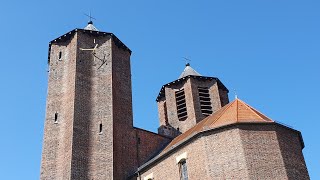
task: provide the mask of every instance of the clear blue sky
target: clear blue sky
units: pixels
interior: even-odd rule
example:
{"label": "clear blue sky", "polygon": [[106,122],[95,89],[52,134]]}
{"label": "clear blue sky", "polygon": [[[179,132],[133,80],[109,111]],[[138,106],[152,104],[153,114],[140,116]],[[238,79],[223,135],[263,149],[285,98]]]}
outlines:
{"label": "clear blue sky", "polygon": [[64,1],[60,0],[50,1],[31,0],[25,1],[10,0],[1,2],[0,11],[1,22],[0,45],[1,62],[0,79],[1,84],[0,103],[1,124],[0,129],[0,179],[31,180],[39,178],[47,87],[47,58],[49,41],[75,28],[84,28],[88,19],[82,14],[91,12],[96,19],[95,24],[100,30],[115,33],[132,51],[132,71],[134,122],[135,126],[154,131],[158,128],[157,106],[155,100],[162,85],[176,79],[184,68],[183,55],[192,59],[191,66],[203,75],[218,77],[230,90],[229,98],[233,101],[235,89],[241,99],[262,112],[274,120],[285,123],[302,132],[306,148],[303,151],[311,179],[320,179],[320,122],[318,113],[320,109],[320,1],[268,0],[194,1],[190,0],[176,1],[163,0],[158,2],[144,0],[138,1],[110,1],[106,0],[96,1]]}

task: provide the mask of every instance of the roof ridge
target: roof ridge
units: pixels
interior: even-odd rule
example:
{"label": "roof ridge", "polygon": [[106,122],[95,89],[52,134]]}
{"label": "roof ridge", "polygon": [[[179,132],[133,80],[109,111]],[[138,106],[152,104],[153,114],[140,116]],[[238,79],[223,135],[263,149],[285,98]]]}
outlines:
{"label": "roof ridge", "polygon": [[239,103],[238,105],[239,101],[239,100],[240,99],[236,98],[236,103],[237,101],[236,106],[236,121],[238,124],[239,120],[239,112],[238,107],[239,109]]}
{"label": "roof ridge", "polygon": [[239,99],[239,101],[247,107],[249,108],[249,110],[260,117],[264,120],[270,121],[274,121],[273,120],[269,118],[260,112],[255,109],[249,105],[247,104],[243,101]]}
{"label": "roof ridge", "polygon": [[[209,125],[211,126],[212,125],[220,119],[223,114],[224,116],[224,112],[228,110],[226,109],[229,109],[234,102],[235,104],[235,101],[232,102],[226,105],[221,109],[219,109],[223,111],[219,112],[220,113],[218,117],[214,119],[214,121]],[[208,117],[210,117],[209,115]]]}

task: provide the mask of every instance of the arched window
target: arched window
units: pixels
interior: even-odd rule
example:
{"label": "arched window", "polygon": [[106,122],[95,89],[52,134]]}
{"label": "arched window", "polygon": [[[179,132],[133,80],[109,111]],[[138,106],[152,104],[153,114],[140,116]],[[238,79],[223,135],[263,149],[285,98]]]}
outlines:
{"label": "arched window", "polygon": [[182,159],[179,163],[180,175],[180,180],[188,180],[188,175],[187,168],[186,159]]}

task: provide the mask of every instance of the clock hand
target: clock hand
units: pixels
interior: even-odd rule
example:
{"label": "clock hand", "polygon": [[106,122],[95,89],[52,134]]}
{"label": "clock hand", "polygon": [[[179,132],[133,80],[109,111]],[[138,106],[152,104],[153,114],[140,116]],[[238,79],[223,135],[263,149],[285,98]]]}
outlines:
{"label": "clock hand", "polygon": [[104,57],[102,61],[102,64],[97,68],[100,69],[105,63],[106,65],[107,60],[105,58],[106,55],[104,55]]}
{"label": "clock hand", "polygon": [[97,43],[94,48],[89,49],[79,48],[80,50],[87,51],[95,51],[98,45]]}
{"label": "clock hand", "polygon": [[103,63],[97,68],[99,69],[108,61],[104,60]]}
{"label": "clock hand", "polygon": [[80,50],[87,51],[94,51],[96,49],[87,49],[79,48]]}
{"label": "clock hand", "polygon": [[103,63],[103,59],[100,58],[95,55],[95,53],[92,53],[93,56],[98,59],[102,61]]}

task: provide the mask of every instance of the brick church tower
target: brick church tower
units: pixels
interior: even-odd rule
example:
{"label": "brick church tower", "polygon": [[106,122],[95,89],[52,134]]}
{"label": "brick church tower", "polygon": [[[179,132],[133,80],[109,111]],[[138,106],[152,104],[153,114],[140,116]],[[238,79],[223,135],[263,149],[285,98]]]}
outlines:
{"label": "brick church tower", "polygon": [[275,121],[269,118],[249,105],[237,98],[229,103],[228,94],[228,90],[221,82],[218,78],[202,76],[187,64],[183,72],[178,79],[167,84],[162,87],[157,98],[160,123],[159,134],[170,136],[174,138],[158,155],[140,167],[136,175],[137,179],[147,180],[152,179],[156,180],[173,179],[209,180],[216,179],[299,179],[310,180],[302,151],[304,147],[302,136],[300,132]]}
{"label": "brick church tower", "polygon": [[163,85],[157,98],[160,126],[157,133],[138,128],[133,126],[130,59],[131,52],[129,48],[117,38],[114,34],[100,31],[90,21],[84,29],[75,29],[50,42],[49,47],[48,64],[49,68],[48,89],[40,180],[47,180],[55,179],[64,180],[151,180],[188,179],[192,180],[231,179],[310,179],[302,152],[304,145],[301,132],[281,124],[269,118],[239,99],[229,102],[228,90],[218,78],[214,77],[202,76],[188,64],[178,79],[167,84]]}
{"label": "brick church tower", "polygon": [[91,21],[84,29],[75,29],[50,42],[48,63],[49,67],[48,90],[43,150],[41,166],[41,179],[112,179],[115,177],[121,179],[129,173],[134,166],[136,159],[124,159],[132,152],[131,148],[132,144],[130,137],[133,128],[130,59],[131,51],[114,34],[98,31],[94,26]]}
{"label": "brick church tower", "polygon": [[214,77],[207,77],[201,75],[191,67],[188,62],[184,70],[177,80],[163,85],[157,98],[159,117],[160,121],[159,134],[162,134],[173,137],[188,130],[206,117],[214,113],[229,103],[228,94],[228,90],[218,78]]}

